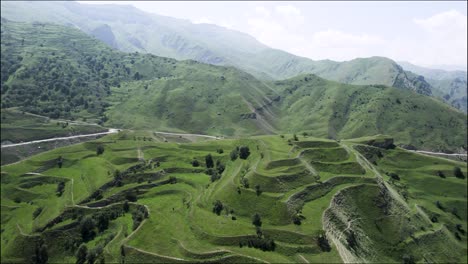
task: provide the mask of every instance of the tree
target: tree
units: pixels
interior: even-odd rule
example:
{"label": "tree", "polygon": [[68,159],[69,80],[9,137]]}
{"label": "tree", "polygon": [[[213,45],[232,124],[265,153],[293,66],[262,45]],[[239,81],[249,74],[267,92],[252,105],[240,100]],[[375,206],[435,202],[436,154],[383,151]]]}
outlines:
{"label": "tree", "polygon": [[250,151],[248,147],[246,146],[241,146],[239,149],[239,156],[240,158],[245,160],[246,159],[247,159],[250,154]]}
{"label": "tree", "polygon": [[224,206],[220,200],[216,200],[215,204],[214,202],[213,212],[217,214],[217,215],[221,215],[220,214],[222,211],[224,207]]}
{"label": "tree", "polygon": [[235,161],[238,157],[238,151],[237,149],[233,149],[230,153],[230,157],[231,161]]}
{"label": "tree", "polygon": [[36,244],[35,253],[35,254],[32,258],[32,262],[35,264],[46,264],[48,260],[48,254],[47,247],[42,241],[38,244]]}
{"label": "tree", "polygon": [[462,179],[465,179],[465,177],[460,167],[455,167],[454,169],[454,173],[455,177]]}
{"label": "tree", "polygon": [[59,197],[63,194],[65,186],[65,182],[61,181],[62,182],[59,182],[57,186],[56,195]]}
{"label": "tree", "polygon": [[242,176],[241,183],[244,187],[245,188],[249,188],[249,182],[247,178],[243,177]]}
{"label": "tree", "polygon": [[132,192],[128,192],[125,196],[126,200],[130,201],[131,202],[136,202],[137,200],[137,196],[134,191],[130,191]]}
{"label": "tree", "polygon": [[140,80],[141,78],[141,76],[139,72],[136,72],[133,77],[135,81],[136,80]]}
{"label": "tree", "polygon": [[85,244],[81,244],[77,251],[75,257],[76,255],[77,261],[76,259],[76,264],[83,264],[85,263],[88,251],[88,250]]}
{"label": "tree", "polygon": [[198,161],[199,160],[194,159],[191,163],[193,167],[198,167],[200,165]]}
{"label": "tree", "polygon": [[96,151],[97,155],[100,155],[104,153],[104,149],[103,144],[102,146],[101,144],[97,146],[97,150]]}
{"label": "tree", "polygon": [[320,234],[318,238],[317,242],[319,246],[323,252],[329,252],[331,251],[331,247],[325,234]]}
{"label": "tree", "polygon": [[62,156],[59,156],[58,160],[57,158],[57,164],[59,168],[61,168],[63,164],[63,160]]}
{"label": "tree", "polygon": [[439,171],[441,170],[437,171],[437,175],[442,178],[446,178],[445,174],[441,171]]}
{"label": "tree", "polygon": [[107,215],[103,213],[102,213],[98,215],[97,220],[97,225],[99,232],[102,232],[108,228],[109,224],[109,219]]}
{"label": "tree", "polygon": [[392,173],[389,174],[389,175],[392,179],[397,180],[398,180],[399,182],[400,178],[397,174],[392,172]]}
{"label": "tree", "polygon": [[260,185],[256,185],[255,187],[256,191],[256,195],[259,196],[262,192],[260,188]]}
{"label": "tree", "polygon": [[257,227],[261,227],[262,223],[260,215],[257,213],[256,212],[253,216],[252,220],[252,224]]}
{"label": "tree", "polygon": [[93,219],[89,216],[86,216],[81,220],[80,225],[80,229],[83,241],[88,241],[94,238],[95,234],[94,227],[95,229],[95,223]]}
{"label": "tree", "polygon": [[125,201],[123,205],[123,208],[124,212],[128,212],[129,210],[129,205],[128,201]]}
{"label": "tree", "polygon": [[298,141],[299,140],[296,134],[293,134],[293,137],[294,141]]}
{"label": "tree", "polygon": [[205,157],[206,167],[209,168],[213,168],[214,166],[214,162],[212,157],[211,154],[209,154]]}

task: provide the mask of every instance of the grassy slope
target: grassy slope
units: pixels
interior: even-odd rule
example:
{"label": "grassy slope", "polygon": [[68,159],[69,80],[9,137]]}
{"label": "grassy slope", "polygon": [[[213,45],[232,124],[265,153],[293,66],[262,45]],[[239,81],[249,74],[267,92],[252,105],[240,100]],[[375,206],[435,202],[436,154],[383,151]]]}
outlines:
{"label": "grassy slope", "polygon": [[[379,223],[381,232],[372,224],[358,219],[379,219],[384,215],[372,201],[379,201],[379,193],[374,172],[352,148],[353,142],[337,143],[333,141],[301,136],[299,142],[288,143],[289,134],[284,138],[277,136],[263,136],[234,140],[220,140],[186,144],[162,143],[141,139],[153,137],[150,133],[122,132],[116,135],[109,135],[97,141],[66,147],[43,153],[17,164],[2,167],[2,261],[22,261],[30,256],[27,250],[34,245],[18,232],[40,235],[35,231],[68,207],[62,221],[41,234],[49,250],[49,261],[64,260],[74,261],[74,249],[62,248],[73,238],[79,237],[78,230],[65,225],[74,223],[73,213],[92,215],[105,209],[88,209],[75,206],[112,178],[113,171],[125,169],[138,163],[138,157],[144,159],[147,165],[152,159],[161,162],[159,167],[150,166],[146,170],[124,176],[122,187],[112,187],[103,191],[103,199],[114,199],[132,188],[139,187],[137,204],[145,204],[149,210],[149,218],[143,222],[137,232],[132,233],[131,213],[127,213],[111,221],[108,229],[87,243],[88,249],[102,244],[106,261],[120,262],[120,245],[124,245],[126,262],[150,261],[171,261],[175,258],[191,261],[226,261],[241,262],[257,260],[272,262],[340,262],[344,250],[333,245],[330,252],[321,251],[317,243],[318,236],[326,228],[330,240],[333,236],[327,228],[330,221],[338,224],[340,220],[322,220],[321,216],[336,196],[343,195],[345,203],[338,205],[354,212],[356,221],[352,226],[353,231],[355,226],[377,243],[368,249],[360,242],[356,255],[363,257],[370,252],[378,259],[400,261],[404,254],[410,254],[416,260],[422,260],[426,246],[437,246],[441,250],[453,250],[451,257],[443,254],[429,258],[440,261],[462,259],[466,252],[466,234],[460,234],[462,241],[454,240],[455,224],[462,223],[461,229],[466,230],[466,180],[454,178],[450,173],[454,166],[464,166],[460,163],[408,153],[402,150],[381,150],[384,155],[377,162],[377,168],[383,174],[388,171],[398,173],[402,181],[396,182],[384,176],[384,180],[402,196],[407,197],[407,205],[415,222],[411,224],[391,218]],[[256,236],[250,217],[256,212],[261,215],[263,236],[274,239],[276,244],[275,252],[266,252],[245,246],[240,248],[238,243],[245,243],[250,236]],[[227,166],[220,180],[211,183],[208,175],[204,174],[204,156],[210,153]],[[230,161],[228,153],[238,145],[248,145],[252,153],[247,160]],[[400,237],[390,237],[384,232],[390,232],[400,224],[404,230],[413,230],[417,225],[430,226],[412,233],[401,233]],[[367,189],[359,194],[377,198],[346,198],[349,192],[341,191],[353,186]],[[432,224],[424,219],[418,208],[438,215],[438,223]],[[219,217],[211,211],[215,200],[221,200],[226,208]],[[65,192],[60,198],[54,194],[58,179],[66,182]],[[159,183],[172,176],[177,178],[177,183],[150,187],[148,183]],[[304,216],[301,225],[293,225],[291,218],[298,211]],[[98,141],[105,146],[104,154],[97,157],[95,151]],[[63,167],[59,170],[54,161],[60,154],[65,159]],[[201,171],[189,164],[194,158],[202,162]],[[43,207],[43,212],[33,221],[31,214],[38,207]],[[249,179],[250,187],[246,189],[240,185],[241,176]],[[447,212],[440,212],[434,205],[435,200],[440,200]],[[106,210],[120,210],[119,200],[115,200]],[[434,175],[436,170],[443,170],[447,176],[446,180]],[[392,252],[386,251],[386,243],[398,243]],[[457,208],[460,219],[450,213],[452,207]],[[262,191],[260,195],[254,194],[257,183]],[[24,175],[35,170],[43,175]],[[356,163],[352,171],[344,164]],[[215,151],[220,147],[225,151],[221,155]],[[445,226],[448,231],[436,232]],[[133,204],[130,212],[138,208]],[[427,185],[429,178],[434,182]],[[443,185],[444,191],[438,189]]]}
{"label": "grassy slope", "polygon": [[[402,143],[430,149],[455,150],[466,145],[464,115],[429,98],[404,90],[371,86],[356,86],[344,85],[311,76],[306,83],[302,76],[270,84],[261,82],[250,75],[229,67],[212,66],[191,61],[180,61],[148,55],[123,53],[111,49],[77,30],[49,24],[35,25],[2,21],[2,60],[9,62],[2,65],[2,71],[10,72],[2,88],[2,102],[4,106],[13,105],[50,115],[58,108],[60,114],[82,117],[96,116],[110,125],[130,128],[171,130],[229,135],[269,133],[279,131],[294,132],[312,129],[317,136],[347,138],[381,133],[394,136]],[[378,72],[378,62],[369,64],[357,61]],[[62,84],[63,80],[71,83],[71,90]],[[356,67],[344,67],[350,71]],[[103,86],[94,86],[97,82]],[[57,78],[58,71],[62,76]]]}
{"label": "grassy slope", "polygon": [[280,129],[293,132],[306,131],[313,135],[322,137],[341,138],[351,138],[365,135],[386,134],[394,136],[397,143],[414,145],[421,148],[436,149],[443,149],[455,150],[466,146],[466,115],[434,99],[403,90],[381,86],[359,86],[347,85],[324,80],[313,75],[305,75],[283,81],[279,81],[275,83],[274,89],[281,93],[281,99],[277,106],[281,109]]}

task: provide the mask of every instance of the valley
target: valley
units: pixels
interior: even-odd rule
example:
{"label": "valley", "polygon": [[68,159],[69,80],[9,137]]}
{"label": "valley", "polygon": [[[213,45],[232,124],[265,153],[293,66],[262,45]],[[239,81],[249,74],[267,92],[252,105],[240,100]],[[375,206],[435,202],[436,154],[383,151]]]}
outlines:
{"label": "valley", "polygon": [[[133,6],[137,4],[156,5],[149,2],[126,5],[67,2],[1,1],[1,238],[0,263],[9,263],[246,263],[466,263],[467,257],[467,80],[466,71],[449,71],[427,68],[380,56],[363,57],[351,47],[392,47],[383,53],[411,50],[366,34],[354,35],[332,30],[316,32],[312,36],[287,39],[284,29],[301,20],[300,10],[289,4],[246,8],[266,19],[275,16],[293,19],[287,23],[270,25],[278,43],[303,44],[303,49],[314,54],[318,41],[324,52],[353,54],[353,59],[336,61],[328,59],[314,60],[266,46],[263,33],[254,37],[229,27],[160,15]],[[444,20],[436,16],[426,20],[411,18],[412,29]],[[267,24],[265,19],[245,19],[250,28]],[[464,54],[451,57],[434,47],[440,59],[457,59]],[[399,36],[403,19],[392,22]],[[448,37],[443,44],[449,46],[452,42]]]}

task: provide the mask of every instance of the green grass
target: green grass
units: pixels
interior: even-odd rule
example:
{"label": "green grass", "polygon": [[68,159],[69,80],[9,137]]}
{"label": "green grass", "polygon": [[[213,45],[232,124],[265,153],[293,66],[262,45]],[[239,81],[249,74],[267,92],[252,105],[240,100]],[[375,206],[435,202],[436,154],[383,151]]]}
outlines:
{"label": "green grass", "polygon": [[[124,131],[96,140],[45,152],[13,165],[2,166],[2,252],[2,262],[22,262],[29,258],[32,245],[19,232],[19,228],[25,233],[41,237],[47,245],[50,261],[66,260],[73,263],[75,247],[66,246],[74,239],[78,245],[82,243],[79,231],[79,215],[93,216],[101,212],[117,212],[118,217],[110,221],[108,228],[86,244],[90,249],[102,246],[106,262],[121,262],[121,245],[125,246],[125,262],[158,261],[170,262],[179,259],[186,261],[223,262],[249,261],[284,262],[320,261],[340,262],[345,260],[350,247],[337,233],[348,225],[348,219],[354,219],[350,229],[359,232],[359,246],[350,254],[359,260],[368,260],[367,256],[374,256],[374,260],[400,261],[402,254],[410,254],[418,260],[429,250],[422,250],[412,239],[410,234],[429,248],[449,246],[455,250],[453,256],[436,256],[434,260],[455,260],[464,256],[464,245],[467,236],[460,233],[462,242],[453,237],[459,222],[466,231],[466,180],[448,175],[452,167],[461,163],[409,153],[400,149],[381,151],[385,154],[375,162],[382,176],[375,175],[367,163],[361,166],[362,159],[352,147],[352,141],[345,144],[309,137],[304,149],[288,143],[288,137],[268,136],[187,143],[177,143],[142,140],[153,133]],[[276,245],[274,252],[247,247],[247,240],[257,236],[251,217],[255,212],[261,215],[263,237],[273,239]],[[395,195],[408,198],[403,208],[390,200],[390,209],[395,215],[388,218],[382,208],[381,187],[376,184],[383,180],[395,190]],[[227,166],[219,180],[212,182],[204,172],[204,158],[208,153]],[[132,212],[136,211],[139,205],[146,205],[150,216],[140,224],[137,231],[133,232]],[[145,164],[143,170],[125,175],[120,187],[111,184],[115,170],[124,171],[138,164]],[[247,159],[230,161],[229,153],[238,146],[248,146],[251,153]],[[137,192],[137,202],[131,205],[129,213],[121,213],[128,192]],[[332,251],[322,251],[318,243],[318,236],[325,231]],[[215,200],[219,200],[225,205],[219,216],[212,212]],[[59,198],[55,193],[59,180],[65,181],[64,193]],[[392,181],[384,172],[394,172],[400,175],[400,182]],[[300,225],[293,224],[293,216],[299,213],[303,217]],[[365,233],[376,247],[369,247],[361,238]],[[437,170],[446,171],[448,178],[443,179],[433,174]],[[89,198],[99,188],[102,192],[103,199]],[[44,209],[35,220],[31,215],[38,206]],[[95,150],[100,143],[104,146],[104,154],[97,156]],[[438,223],[431,223],[424,214],[438,216]],[[64,159],[62,168],[58,168],[55,159],[61,155]],[[249,188],[242,187],[241,177],[249,179]],[[190,162],[195,158],[201,162],[201,167],[193,167]],[[441,211],[435,204],[436,199],[441,202],[446,211]],[[61,218],[56,224],[48,224],[60,214]],[[178,182],[171,184],[166,181],[174,176]],[[412,223],[406,222],[403,215],[408,213]],[[98,209],[87,208],[106,204],[106,208]],[[25,175],[29,172],[39,172],[43,175]],[[256,193],[256,185],[260,186],[261,194]],[[450,212],[456,207],[458,217]],[[451,243],[443,244],[448,238]],[[223,153],[216,153],[221,148]]]}

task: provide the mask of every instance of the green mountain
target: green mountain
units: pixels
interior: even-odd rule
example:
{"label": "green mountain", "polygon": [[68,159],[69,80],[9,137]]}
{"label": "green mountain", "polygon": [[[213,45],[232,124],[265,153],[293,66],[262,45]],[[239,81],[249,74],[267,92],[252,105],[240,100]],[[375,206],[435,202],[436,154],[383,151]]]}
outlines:
{"label": "green mountain", "polygon": [[442,99],[454,107],[467,113],[467,71],[449,71],[426,68],[414,65],[407,62],[399,62],[405,69],[425,77],[426,81],[430,84],[434,95]]}
{"label": "green mountain", "polygon": [[15,21],[22,21],[31,22],[38,21],[56,23],[76,27],[110,45],[123,51],[148,53],[178,59],[191,59],[210,64],[233,66],[252,74],[260,79],[269,80],[276,80],[293,77],[305,73],[313,73],[327,79],[353,84],[381,84],[415,91],[422,94],[431,95],[431,87],[423,78],[404,71],[400,66],[390,59],[378,57],[363,58],[341,63],[327,60],[317,61],[293,55],[283,51],[272,49],[260,43],[249,35],[214,25],[204,24],[193,24],[186,20],[177,19],[144,12],[131,6],[113,5],[89,5],[72,2],[6,2],[1,3],[2,17]]}
{"label": "green mountain", "polygon": [[235,68],[217,66],[190,61],[178,61],[147,54],[127,53],[114,50],[78,30],[52,24],[39,24],[19,23],[2,20],[2,108],[19,107],[26,111],[51,117],[84,118],[96,118],[107,125],[122,128],[167,130],[230,136],[309,131],[316,136],[334,138],[347,138],[378,134],[395,135],[398,143],[429,149],[454,150],[466,147],[466,115],[451,108],[427,96],[419,95],[407,90],[384,86],[352,85],[328,81],[315,75],[304,75],[278,82],[263,82]]}
{"label": "green mountain", "polygon": [[459,263],[466,260],[467,252],[467,172],[465,163],[427,156],[392,147],[392,139],[382,136],[340,141],[289,135],[262,136],[191,143],[185,138],[174,137],[175,142],[168,142],[150,132],[124,131],[97,140],[48,151],[18,163],[1,167],[1,204],[2,208],[1,259],[2,263],[164,263],[180,262],[187,263],[339,263],[343,262],[368,263]]}
{"label": "green mountain", "polygon": [[[271,132],[271,128],[266,124],[255,125],[260,122],[249,117],[253,109],[265,104],[275,93],[272,89],[252,76],[232,67],[222,67],[190,61],[179,61],[147,54],[127,53],[114,50],[96,39],[90,37],[79,30],[53,24],[23,23],[11,22],[3,19],[1,24],[2,78],[2,108],[20,107],[25,111],[52,117],[81,118],[99,118],[101,123],[110,118],[109,124],[131,128],[169,128],[187,130],[198,132],[215,132],[229,135],[262,132]],[[112,107],[125,92],[125,103],[119,104],[118,108]],[[145,92],[137,94],[139,88]]]}

